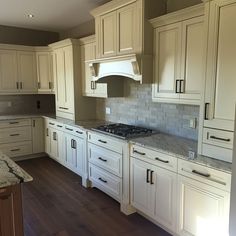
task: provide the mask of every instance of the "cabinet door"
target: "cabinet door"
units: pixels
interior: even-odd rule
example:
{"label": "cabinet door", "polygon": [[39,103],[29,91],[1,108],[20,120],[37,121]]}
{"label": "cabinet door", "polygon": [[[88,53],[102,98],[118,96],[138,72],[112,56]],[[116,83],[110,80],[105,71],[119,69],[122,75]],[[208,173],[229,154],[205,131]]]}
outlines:
{"label": "cabinet door", "polygon": [[76,155],[75,170],[78,174],[82,175],[84,167],[84,161],[87,161],[85,160],[84,149],[85,144],[83,140],[84,139],[79,138],[75,138],[74,141],[74,147],[76,150]]}
{"label": "cabinet door", "polygon": [[44,152],[44,123],[43,118],[35,118],[33,119],[32,120],[32,139],[33,149],[33,153],[40,153]]}
{"label": "cabinet door", "polygon": [[14,93],[18,92],[18,86],[19,86],[17,78],[17,55],[15,51],[9,50],[0,50],[0,93]]}
{"label": "cabinet door", "polygon": [[36,62],[35,52],[29,52],[19,51],[17,52],[18,62],[18,80],[20,84],[19,87],[20,87],[20,91],[24,93],[37,93],[37,89]]}
{"label": "cabinet door", "polygon": [[19,183],[18,185],[7,187],[9,188],[1,188],[0,191],[0,213],[1,211],[0,218],[0,230],[1,236],[22,236],[24,235],[23,228],[23,222],[22,203],[21,190],[21,186]]}
{"label": "cabinet door", "polygon": [[179,176],[179,182],[178,186],[179,190],[179,197],[178,204],[179,208],[178,215],[178,234],[182,236],[214,235],[221,236],[228,236],[229,206],[230,194],[221,190],[199,182],[185,177]]}
{"label": "cabinet door", "polygon": [[117,53],[120,54],[135,53],[138,43],[138,41],[140,38],[138,27],[140,26],[141,28],[141,22],[138,22],[137,13],[137,5],[138,4],[134,3],[124,7],[120,8],[117,12],[117,20],[118,40],[117,44],[118,48]]}
{"label": "cabinet door", "polygon": [[155,177],[153,181],[154,181],[155,187],[155,217],[154,215],[155,220],[166,227],[173,232],[177,231],[176,230],[176,207],[177,199],[176,201],[177,189],[177,174],[166,170],[161,168],[155,167],[154,170],[154,175]]}
{"label": "cabinet door", "polygon": [[132,205],[136,208],[149,216],[154,217],[154,198],[153,193],[155,193],[155,186],[150,184],[150,174],[152,165],[148,164],[145,162],[132,158],[131,161],[131,199]]}
{"label": "cabinet door", "polygon": [[51,135],[52,133],[49,127],[47,126],[45,126],[45,152],[49,155],[51,155]]}
{"label": "cabinet door", "polygon": [[160,27],[155,30],[155,37],[154,41],[155,47],[155,81],[153,97],[161,100],[164,99],[168,102],[168,99],[179,99],[179,94],[175,92],[179,92],[179,81],[181,76],[180,72],[181,54],[181,23],[172,24],[167,26]]}
{"label": "cabinet door", "polygon": [[204,121],[204,126],[220,129],[233,131],[234,128],[236,93],[236,81],[235,77],[236,73],[236,43],[236,28],[233,22],[236,22],[236,5],[235,1],[224,1],[220,0],[210,2],[209,21],[208,49],[207,56],[206,88],[205,95],[205,102],[209,104],[206,114],[208,119]]}
{"label": "cabinet door", "polygon": [[62,131],[54,130],[56,129],[51,129],[51,157],[53,157],[53,158],[61,163],[64,163],[65,160],[64,155],[64,148],[65,150],[64,141],[64,135]]}
{"label": "cabinet door", "polygon": [[49,93],[49,95],[52,91],[52,80],[51,61],[51,56],[50,52],[38,52],[36,53],[37,69],[38,87],[38,91],[41,93]]}
{"label": "cabinet door", "polygon": [[99,41],[98,43],[100,44],[101,54],[102,57],[115,56],[117,51],[117,15],[116,11],[115,11],[108,14],[106,14],[100,17],[100,24]]}
{"label": "cabinet door", "polygon": [[182,53],[181,68],[182,66],[181,73],[181,90],[180,99],[187,100],[193,103],[198,104],[200,103],[202,84],[204,73],[203,68],[204,62],[203,64],[204,36],[203,34],[204,30],[204,26],[203,17],[198,17],[182,22]]}

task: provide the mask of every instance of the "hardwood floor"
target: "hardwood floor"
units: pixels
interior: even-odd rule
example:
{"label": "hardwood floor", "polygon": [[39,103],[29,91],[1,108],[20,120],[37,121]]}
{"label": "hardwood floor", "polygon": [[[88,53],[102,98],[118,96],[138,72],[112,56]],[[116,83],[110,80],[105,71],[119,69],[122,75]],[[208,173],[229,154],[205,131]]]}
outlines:
{"label": "hardwood floor", "polygon": [[23,198],[24,218],[25,236],[47,236],[51,235],[56,236],[121,236],[170,236],[170,235],[144,218],[137,214],[126,216],[120,212],[118,203],[99,190],[95,189],[87,189],[81,186],[81,178],[49,158],[41,158],[18,162],[18,164],[34,177],[34,182],[23,184]]}

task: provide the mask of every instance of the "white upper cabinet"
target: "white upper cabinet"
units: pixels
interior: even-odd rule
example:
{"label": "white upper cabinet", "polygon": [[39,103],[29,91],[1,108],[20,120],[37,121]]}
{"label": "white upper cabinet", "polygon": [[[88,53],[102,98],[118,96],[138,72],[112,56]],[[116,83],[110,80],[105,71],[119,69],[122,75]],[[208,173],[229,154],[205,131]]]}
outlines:
{"label": "white upper cabinet", "polygon": [[154,27],[154,80],[155,84],[153,86],[153,101],[160,102],[165,102],[185,104],[200,104],[203,77],[204,75],[203,66],[204,38],[203,31],[204,33],[204,20],[202,16],[203,14],[203,4],[196,6],[173,13],[151,20]]}
{"label": "white upper cabinet", "polygon": [[98,58],[132,54],[152,54],[152,32],[150,24],[147,20],[162,14],[165,12],[165,1],[141,0],[130,0],[126,1],[122,0],[114,0],[116,1],[109,2],[93,10],[91,13],[95,18],[95,25],[97,48],[96,54]]}
{"label": "white upper cabinet", "polygon": [[234,24],[236,20],[236,2],[231,0],[219,0],[215,1],[212,1],[206,4],[207,13],[209,18],[208,45],[207,57],[206,76],[205,105],[205,115],[204,126],[224,130],[233,131],[234,127],[236,95],[236,81],[235,77],[236,73],[236,42],[236,28]]}
{"label": "white upper cabinet", "polygon": [[51,52],[47,51],[39,51],[39,49],[36,53],[37,71],[38,90],[39,93],[47,94],[51,94],[53,91],[54,86],[53,79],[53,72],[52,63],[53,57]]}
{"label": "white upper cabinet", "polygon": [[37,87],[36,68],[36,63],[35,52],[18,51],[17,53],[18,67],[18,76],[20,92],[27,93],[37,93]]}
{"label": "white upper cabinet", "polygon": [[19,86],[17,74],[17,56],[16,51],[10,50],[0,50],[0,93],[13,93],[17,91]]}

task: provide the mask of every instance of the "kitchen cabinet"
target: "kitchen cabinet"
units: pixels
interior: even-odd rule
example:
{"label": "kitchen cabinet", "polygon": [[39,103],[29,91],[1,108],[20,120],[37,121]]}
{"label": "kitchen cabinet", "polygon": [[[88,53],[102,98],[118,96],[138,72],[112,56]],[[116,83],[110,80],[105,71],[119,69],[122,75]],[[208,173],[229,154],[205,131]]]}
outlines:
{"label": "kitchen cabinet", "polygon": [[168,229],[169,231],[174,232],[176,231],[176,206],[177,184],[177,173],[168,170],[164,168],[158,167],[159,163],[164,164],[168,167],[169,162],[168,159],[164,159],[156,152],[156,162],[150,161],[146,158],[150,154],[148,149],[142,149],[146,151],[140,152],[136,150],[140,147],[134,146],[131,150],[131,156],[137,156],[138,158],[131,157],[131,202],[134,207],[160,224]]}
{"label": "kitchen cabinet", "polygon": [[17,52],[18,68],[17,67],[18,72],[19,88],[20,92],[25,93],[37,93],[37,87],[36,68],[36,63],[35,52],[25,51],[19,51]]}
{"label": "kitchen cabinet", "polygon": [[106,98],[107,96],[107,84],[105,83],[96,83],[93,80],[90,70],[88,61],[90,60],[94,60],[96,57],[96,49],[95,36],[88,36],[90,37],[82,38],[80,40],[80,44],[81,64],[81,73],[83,84],[83,94],[84,96],[93,97],[102,97]]}
{"label": "kitchen cabinet", "polygon": [[37,49],[36,53],[37,71],[38,91],[38,93],[46,94],[50,94],[54,92],[53,89],[54,89],[53,74],[53,57],[51,52],[50,52],[47,47],[46,49]]}
{"label": "kitchen cabinet", "polygon": [[50,146],[51,146],[50,155],[52,157],[56,160],[61,163],[64,163],[65,161],[65,149],[64,136],[63,131],[58,130],[53,128],[50,128],[50,139],[51,137],[50,143],[51,141]]}
{"label": "kitchen cabinet", "polygon": [[39,118],[41,117],[37,118],[33,118],[32,121],[32,139],[33,153],[43,153],[45,149],[44,146],[44,122],[43,118]]}
{"label": "kitchen cabinet", "polygon": [[18,185],[6,187],[7,188],[0,188],[0,213],[1,211],[0,218],[0,228],[1,236],[22,236],[24,235],[23,224],[23,217],[22,204],[21,187],[19,183]]}
{"label": "kitchen cabinet", "polygon": [[12,93],[17,92],[18,87],[17,60],[17,56],[16,51],[10,50],[0,50],[0,93]]}
{"label": "kitchen cabinet", "polygon": [[218,171],[205,167],[185,161],[179,161],[178,191],[178,235],[182,236],[215,235],[228,236],[229,209],[231,177],[230,174]]}
{"label": "kitchen cabinet", "polygon": [[121,55],[136,54],[152,54],[152,31],[148,19],[155,17],[164,13],[165,11],[165,1],[158,1],[130,0],[128,1],[118,0],[103,5],[93,10],[91,13],[95,18],[95,23],[96,41],[97,45],[96,52],[97,58],[114,57]]}
{"label": "kitchen cabinet", "polygon": [[44,133],[45,137],[44,135],[45,139],[44,137],[45,147],[45,153],[47,153],[50,157],[51,149],[51,131],[48,123],[47,120],[44,119],[44,123],[45,131]]}
{"label": "kitchen cabinet", "polygon": [[153,90],[153,101],[160,102],[187,104],[192,104],[199,105],[200,103],[201,93],[203,82],[202,78],[204,73],[203,69],[204,37],[204,28],[203,7],[201,3],[200,5],[192,7],[151,20],[154,30],[154,66],[155,70]]}

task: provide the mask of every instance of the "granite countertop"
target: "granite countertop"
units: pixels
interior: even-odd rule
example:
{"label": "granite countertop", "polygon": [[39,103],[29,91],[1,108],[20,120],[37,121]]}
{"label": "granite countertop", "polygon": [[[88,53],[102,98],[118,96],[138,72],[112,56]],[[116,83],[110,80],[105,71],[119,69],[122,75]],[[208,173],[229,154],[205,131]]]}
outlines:
{"label": "granite countertop", "polygon": [[20,183],[29,182],[33,180],[34,179],[6,155],[2,153],[0,153],[0,188],[2,188],[18,184]]}
{"label": "granite countertop", "polygon": [[[142,146],[148,148],[166,153],[177,157],[183,159],[218,170],[230,173],[232,172],[232,164],[197,154],[197,143],[196,141],[172,135],[162,133],[158,133],[150,136],[132,139],[130,141],[131,143]],[[193,151],[195,154],[195,158],[190,160],[189,156],[189,151]]]}
{"label": "granite countertop", "polygon": [[32,118],[43,117],[43,116],[47,117],[54,116],[51,114],[28,114],[20,115],[22,114],[17,114],[15,115],[0,115],[0,121],[8,120],[21,119],[28,119]]}

